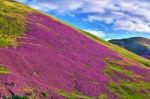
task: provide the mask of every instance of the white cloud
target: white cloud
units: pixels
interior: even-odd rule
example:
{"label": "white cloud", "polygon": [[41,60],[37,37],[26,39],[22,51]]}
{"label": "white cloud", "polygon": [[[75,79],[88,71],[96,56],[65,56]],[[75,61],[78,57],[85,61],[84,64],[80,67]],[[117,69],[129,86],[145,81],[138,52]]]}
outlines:
{"label": "white cloud", "polygon": [[105,37],[106,36],[104,32],[99,30],[84,30],[96,36],[101,37]]}
{"label": "white cloud", "polygon": [[115,28],[118,29],[128,30],[131,31],[135,31],[135,30],[139,32],[144,32],[142,31],[146,32],[150,32],[150,27],[147,27],[149,26],[143,23],[142,25],[142,23],[138,23],[138,20],[137,23],[135,23],[131,21],[117,21],[115,24]]}
{"label": "white cloud", "polygon": [[[49,10],[55,10],[59,13],[68,13],[72,15],[78,13],[86,14],[86,17],[82,19],[85,19],[91,22],[96,21],[103,21],[107,23],[108,24],[112,23],[115,30],[116,29],[124,29],[129,31],[133,31],[144,32],[150,33],[150,1],[148,0],[106,0],[39,0],[30,0],[32,1],[28,4],[31,6],[37,9],[48,11]],[[26,0],[19,0],[17,1],[22,1],[24,2]]]}

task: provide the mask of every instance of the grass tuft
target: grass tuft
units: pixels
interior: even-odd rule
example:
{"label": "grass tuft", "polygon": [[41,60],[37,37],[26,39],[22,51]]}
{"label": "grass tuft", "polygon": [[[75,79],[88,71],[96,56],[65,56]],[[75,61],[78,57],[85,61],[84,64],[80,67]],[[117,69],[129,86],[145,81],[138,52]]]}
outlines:
{"label": "grass tuft", "polygon": [[95,98],[81,94],[77,92],[73,92],[69,93],[63,90],[59,91],[57,93],[62,96],[66,98],[67,99],[95,99]]}
{"label": "grass tuft", "polygon": [[11,73],[5,66],[1,65],[0,66],[0,74],[7,74]]}
{"label": "grass tuft", "polygon": [[102,93],[99,98],[100,99],[108,99],[108,98],[107,94],[103,93]]}

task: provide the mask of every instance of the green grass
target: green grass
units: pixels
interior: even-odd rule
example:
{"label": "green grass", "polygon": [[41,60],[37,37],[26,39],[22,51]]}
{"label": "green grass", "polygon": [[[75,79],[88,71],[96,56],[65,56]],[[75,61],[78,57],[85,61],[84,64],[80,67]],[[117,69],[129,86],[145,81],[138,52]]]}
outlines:
{"label": "green grass", "polygon": [[107,94],[103,93],[102,93],[99,98],[100,99],[108,99],[108,98]]}
{"label": "green grass", "polygon": [[31,9],[24,5],[16,2],[17,1],[11,0],[0,0],[0,27],[1,25],[0,30],[0,47],[15,46],[17,45],[16,39],[20,36],[25,32],[25,22],[26,18],[25,18],[28,13],[32,11]]}
{"label": "green grass", "polygon": [[0,46],[7,47],[7,46],[16,45],[16,39],[14,38],[0,38]]}
{"label": "green grass", "polygon": [[113,93],[118,97],[125,99],[148,99],[150,98],[150,94],[148,93],[142,93],[141,91],[142,89],[146,90],[150,90],[150,84],[148,83],[142,82],[136,83],[138,82],[122,82],[120,83],[110,82],[109,86],[109,90]]}
{"label": "green grass", "polygon": [[[105,71],[108,76],[110,81],[109,82],[109,86],[108,86],[111,93],[112,93],[116,96],[122,99],[148,99],[150,98],[150,94],[148,93],[150,89],[150,83],[146,82],[143,81],[134,77],[134,73],[131,72],[126,70],[123,68],[113,63],[109,62],[107,62],[107,66]],[[119,81],[119,82],[112,81],[114,80],[111,78],[115,76],[114,71],[120,73],[124,75],[126,75],[130,78],[136,81],[137,82],[132,81],[124,80],[124,78],[121,78]],[[142,91],[145,91],[145,93],[140,92]]]}
{"label": "green grass", "polygon": [[46,91],[42,92],[42,94],[45,98],[48,97],[49,93],[48,94],[48,90],[44,90]]}
{"label": "green grass", "polygon": [[67,99],[79,99],[77,98],[82,99],[95,99],[95,98],[88,96],[86,96],[77,92],[73,92],[69,93],[63,90],[59,91],[57,93],[62,96],[66,98]]}
{"label": "green grass", "polygon": [[[113,71],[118,72],[122,74],[128,75],[130,77],[134,76],[133,75],[133,73],[132,72],[127,70],[122,67],[115,64],[116,63],[108,62],[106,60],[106,62],[108,65],[109,66],[106,70],[107,73],[111,73],[115,72]],[[112,75],[113,77],[113,74]]]}
{"label": "green grass", "polygon": [[10,72],[5,66],[1,65],[0,66],[0,74],[9,74]]}

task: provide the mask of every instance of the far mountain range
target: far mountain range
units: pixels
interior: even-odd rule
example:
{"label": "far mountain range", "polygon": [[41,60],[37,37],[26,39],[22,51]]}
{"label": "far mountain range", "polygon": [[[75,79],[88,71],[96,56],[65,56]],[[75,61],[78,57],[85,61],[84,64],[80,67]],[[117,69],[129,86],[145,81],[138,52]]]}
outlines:
{"label": "far mountain range", "polygon": [[142,37],[130,37],[132,38],[118,39],[114,39],[109,41],[109,42],[119,46],[128,50],[134,53],[144,57],[148,59],[150,59],[150,39]]}

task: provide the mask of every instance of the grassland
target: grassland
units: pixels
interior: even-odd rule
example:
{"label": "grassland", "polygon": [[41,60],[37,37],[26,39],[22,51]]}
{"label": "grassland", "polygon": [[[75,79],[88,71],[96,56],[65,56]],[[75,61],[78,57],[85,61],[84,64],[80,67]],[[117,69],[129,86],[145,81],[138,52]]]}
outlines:
{"label": "grassland", "polygon": [[1,25],[0,30],[0,47],[15,46],[17,45],[17,42],[16,41],[19,36],[23,35],[23,34],[25,31],[25,20],[26,20],[25,16],[30,12],[31,12],[31,8],[30,10],[27,6],[23,5],[20,4],[13,0],[0,0],[0,27]]}

